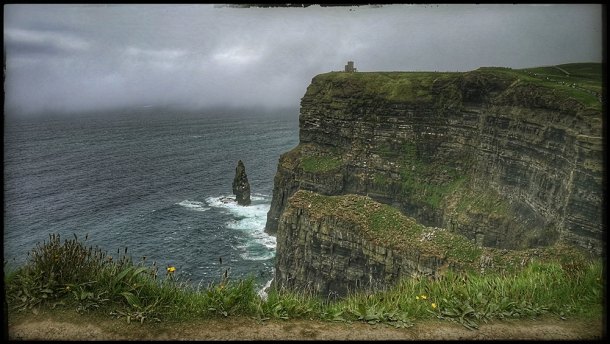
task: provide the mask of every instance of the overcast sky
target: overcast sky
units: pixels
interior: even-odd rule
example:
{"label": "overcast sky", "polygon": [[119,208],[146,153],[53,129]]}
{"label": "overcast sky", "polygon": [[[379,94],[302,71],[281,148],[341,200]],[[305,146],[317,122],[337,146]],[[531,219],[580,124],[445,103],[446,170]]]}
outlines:
{"label": "overcast sky", "polygon": [[353,60],[360,71],[426,70],[431,71],[468,71],[483,66],[501,66],[519,68],[577,62],[602,62],[602,6],[598,5],[391,5],[380,7],[235,8],[208,5],[69,5],[4,5],[4,41],[6,58],[5,111],[27,114],[44,112],[83,111],[125,106],[178,105],[195,109],[210,106],[244,106],[297,107],[313,75],[334,70],[342,70],[347,60]]}

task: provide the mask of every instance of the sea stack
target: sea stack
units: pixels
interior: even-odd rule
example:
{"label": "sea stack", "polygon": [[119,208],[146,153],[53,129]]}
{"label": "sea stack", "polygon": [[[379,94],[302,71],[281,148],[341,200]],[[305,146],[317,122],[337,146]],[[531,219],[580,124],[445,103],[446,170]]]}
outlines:
{"label": "sea stack", "polygon": [[232,186],[233,192],[236,196],[236,200],[239,205],[247,206],[251,204],[250,195],[250,187],[245,170],[245,166],[240,159],[236,168],[236,172]]}

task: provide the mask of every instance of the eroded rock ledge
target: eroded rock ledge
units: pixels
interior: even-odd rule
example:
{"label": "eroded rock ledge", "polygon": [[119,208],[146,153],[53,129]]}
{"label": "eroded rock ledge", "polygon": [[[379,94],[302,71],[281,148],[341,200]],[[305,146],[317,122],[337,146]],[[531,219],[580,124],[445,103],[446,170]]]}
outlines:
{"label": "eroded rock ledge", "polygon": [[343,296],[354,290],[377,290],[389,287],[403,277],[423,276],[435,279],[449,271],[476,271],[482,273],[494,271],[513,271],[533,261],[540,262],[561,259],[574,263],[583,257],[578,251],[564,244],[556,244],[550,247],[521,250],[511,250],[480,247],[463,236],[443,229],[423,226],[413,219],[402,214],[395,208],[377,202],[368,197],[357,195],[325,196],[308,191],[300,190],[291,197],[279,221],[277,243],[275,284],[279,287],[322,294]]}

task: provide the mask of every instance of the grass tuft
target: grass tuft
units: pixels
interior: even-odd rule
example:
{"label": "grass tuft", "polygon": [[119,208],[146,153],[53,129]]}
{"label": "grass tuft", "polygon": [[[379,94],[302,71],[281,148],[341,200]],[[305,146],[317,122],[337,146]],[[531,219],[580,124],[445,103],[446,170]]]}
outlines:
{"label": "grass tuft", "polygon": [[[108,314],[130,322],[161,321],[178,321],[200,318],[240,316],[254,317],[262,321],[269,319],[315,319],[323,321],[381,323],[397,327],[410,327],[417,320],[438,318],[457,322],[469,328],[475,328],[482,322],[498,319],[534,317],[547,314],[563,317],[601,317],[603,312],[603,294],[605,282],[602,263],[598,261],[572,265],[562,262],[532,263],[517,271],[485,274],[449,271],[438,279],[416,278],[404,279],[394,286],[378,292],[355,292],[342,299],[326,298],[309,293],[272,289],[266,299],[259,298],[253,278],[233,282],[226,274],[218,281],[200,289],[180,280],[178,272],[168,272],[159,278],[158,268],[144,266],[142,261],[135,265],[126,254],[115,260],[96,248],[87,248],[77,238],[60,242],[58,235],[51,235],[49,241],[37,246],[30,254],[30,260],[23,266],[5,275],[7,301],[11,312],[36,311],[41,308],[52,309],[57,307],[72,308],[79,312],[96,312],[101,315]],[[74,269],[77,265],[85,268]]]}

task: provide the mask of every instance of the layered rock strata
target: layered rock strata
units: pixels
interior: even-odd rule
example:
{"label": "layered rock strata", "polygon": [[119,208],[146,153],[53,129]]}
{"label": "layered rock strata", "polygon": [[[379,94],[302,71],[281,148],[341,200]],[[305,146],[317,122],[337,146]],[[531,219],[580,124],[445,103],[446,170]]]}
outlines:
{"label": "layered rock strata", "polygon": [[281,288],[333,297],[345,296],[351,291],[372,290],[382,290],[393,285],[404,277],[440,278],[449,270],[457,271],[466,270],[484,273],[491,271],[509,271],[521,268],[532,261],[557,261],[560,256],[570,264],[578,263],[579,252],[557,244],[551,247],[514,251],[480,247],[463,236],[444,229],[423,226],[413,219],[402,214],[396,208],[376,202],[369,197],[357,195],[325,196],[309,191],[299,190],[290,199],[280,218],[277,236],[277,246],[275,284]]}
{"label": "layered rock strata", "polygon": [[[375,289],[391,284],[397,277],[423,275],[433,276],[444,261],[433,255],[425,255],[419,250],[413,249],[404,251],[390,246],[386,239],[375,235],[365,219],[358,216],[359,211],[364,216],[367,205],[374,213],[398,215],[396,210],[388,212],[383,206],[367,197],[351,195],[333,199],[306,191],[298,191],[292,198],[281,217],[278,230],[277,243],[282,251],[277,256],[275,282],[285,288],[330,295],[344,295],[351,291],[364,288]],[[405,219],[404,231],[414,230],[409,226],[417,226],[414,220]]]}
{"label": "layered rock strata", "polygon": [[342,217],[340,208],[331,213],[303,207],[301,190],[308,190],[319,196],[362,195],[379,204],[392,206],[422,226],[458,235],[477,247],[517,250],[567,243],[599,255],[603,249],[602,195],[603,191],[602,110],[563,90],[533,81],[517,72],[506,69],[482,69],[466,73],[329,73],[316,76],[301,101],[299,145],[281,156],[274,182],[273,199],[267,218],[266,232],[277,235],[276,282],[280,287],[310,288],[318,292],[339,292],[373,283],[387,284],[402,276],[426,275],[434,277],[448,263],[446,252],[424,256],[413,246],[394,248],[360,232],[358,226]]}
{"label": "layered rock strata", "polygon": [[[601,111],[556,89],[529,80],[510,70],[483,69],[466,73],[329,73],[316,76],[302,99],[300,118],[300,145],[280,157],[266,230],[274,235],[280,227],[280,220],[291,196],[298,190],[308,190],[324,195],[360,194],[392,206],[426,226],[439,227],[464,236],[480,246],[514,249],[551,245],[560,239],[599,254],[602,249],[602,166]],[[278,242],[278,261],[282,259]]]}

